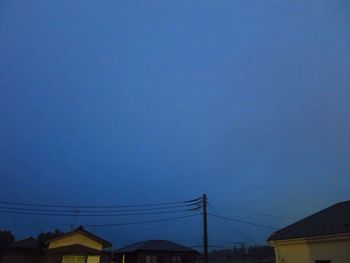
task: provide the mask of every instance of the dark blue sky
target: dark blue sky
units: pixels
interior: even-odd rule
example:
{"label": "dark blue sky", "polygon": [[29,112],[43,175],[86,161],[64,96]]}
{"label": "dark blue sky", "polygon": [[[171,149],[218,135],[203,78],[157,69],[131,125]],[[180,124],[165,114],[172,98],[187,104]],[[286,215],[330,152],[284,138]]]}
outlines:
{"label": "dark blue sky", "polygon": [[[83,204],[124,204],[182,200],[194,198],[206,192],[211,204],[218,207],[217,213],[249,221],[280,227],[336,202],[349,199],[350,169],[350,26],[350,2],[345,0],[331,1],[235,1],[70,1],[24,1],[2,0],[0,4],[0,167],[1,184],[0,200],[40,203]],[[118,246],[141,239],[160,238],[175,240],[188,245],[200,243],[201,233],[200,217],[158,224],[108,228],[93,230]],[[56,228],[67,230],[74,219],[1,214],[0,228],[10,228],[20,238]],[[248,241],[217,218],[209,218],[211,244],[231,245],[233,241]],[[263,242],[272,231],[233,222],[234,226],[257,242]],[[77,223],[107,223],[140,219],[136,218],[78,218]]]}

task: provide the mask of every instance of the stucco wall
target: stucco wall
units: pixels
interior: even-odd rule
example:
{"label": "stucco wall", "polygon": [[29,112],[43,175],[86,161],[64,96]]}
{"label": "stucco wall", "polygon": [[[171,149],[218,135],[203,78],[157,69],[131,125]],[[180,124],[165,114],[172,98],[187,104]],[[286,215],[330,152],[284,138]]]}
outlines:
{"label": "stucco wall", "polygon": [[275,249],[276,263],[313,263],[317,260],[331,260],[332,263],[341,263],[350,262],[350,237],[345,239],[343,238],[339,240],[334,239],[320,240],[305,240],[298,242],[290,242],[292,243],[285,242],[281,244],[275,243],[274,245]]}
{"label": "stucco wall", "polygon": [[65,246],[73,245],[75,244],[79,244],[88,247],[98,250],[102,250],[102,244],[101,244],[90,238],[84,235],[80,234],[76,234],[60,239],[57,240],[49,243],[49,249]]}

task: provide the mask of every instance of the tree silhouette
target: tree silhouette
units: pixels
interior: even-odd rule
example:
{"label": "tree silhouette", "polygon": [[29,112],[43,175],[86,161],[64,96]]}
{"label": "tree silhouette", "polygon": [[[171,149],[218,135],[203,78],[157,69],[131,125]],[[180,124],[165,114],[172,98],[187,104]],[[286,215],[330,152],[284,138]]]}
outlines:
{"label": "tree silhouette", "polygon": [[47,241],[54,238],[58,237],[64,233],[58,229],[55,230],[51,232],[44,232],[40,233],[37,237],[38,242],[42,245]]}
{"label": "tree silhouette", "polygon": [[12,231],[7,230],[3,230],[2,232],[0,229],[0,246],[3,246],[14,242],[15,240],[15,238],[11,232]]}

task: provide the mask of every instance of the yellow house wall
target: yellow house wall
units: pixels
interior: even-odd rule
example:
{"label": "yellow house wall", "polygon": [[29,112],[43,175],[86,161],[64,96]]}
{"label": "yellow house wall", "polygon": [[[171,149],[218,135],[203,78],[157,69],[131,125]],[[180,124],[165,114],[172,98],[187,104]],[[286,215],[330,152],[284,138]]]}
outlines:
{"label": "yellow house wall", "polygon": [[276,263],[313,263],[317,260],[331,260],[332,263],[342,263],[349,262],[350,256],[350,237],[347,239],[337,240],[309,241],[297,242],[278,244],[274,244],[276,260]]}
{"label": "yellow house wall", "polygon": [[100,263],[100,256],[88,256],[87,263]]}
{"label": "yellow house wall", "polygon": [[49,243],[49,249],[66,246],[77,244],[79,244],[88,247],[98,250],[102,250],[102,244],[101,244],[90,238],[84,235],[80,234],[75,234],[64,238],[53,241]]}

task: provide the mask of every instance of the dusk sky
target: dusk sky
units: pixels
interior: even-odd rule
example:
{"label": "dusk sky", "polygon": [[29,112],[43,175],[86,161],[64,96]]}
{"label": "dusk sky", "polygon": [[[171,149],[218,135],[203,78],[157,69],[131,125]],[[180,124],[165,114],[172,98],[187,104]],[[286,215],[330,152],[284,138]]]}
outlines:
{"label": "dusk sky", "polygon": [[[129,205],[189,200],[207,193],[210,213],[269,226],[282,227],[337,202],[350,200],[350,2],[346,0],[322,1],[262,0],[212,0],[92,1],[88,0],[34,1],[1,0],[0,5],[0,201],[42,204],[87,205]],[[201,216],[159,223],[95,228],[86,228],[112,242],[117,247],[145,239],[167,239],[191,246],[201,244],[202,232]],[[120,223],[187,215],[186,211],[178,214],[122,217],[61,217],[0,213],[0,229],[11,229],[18,239],[59,228],[69,232],[73,223],[77,225]],[[230,226],[219,218],[208,216],[209,244],[230,247],[236,242],[263,244],[273,230],[232,221]]]}

